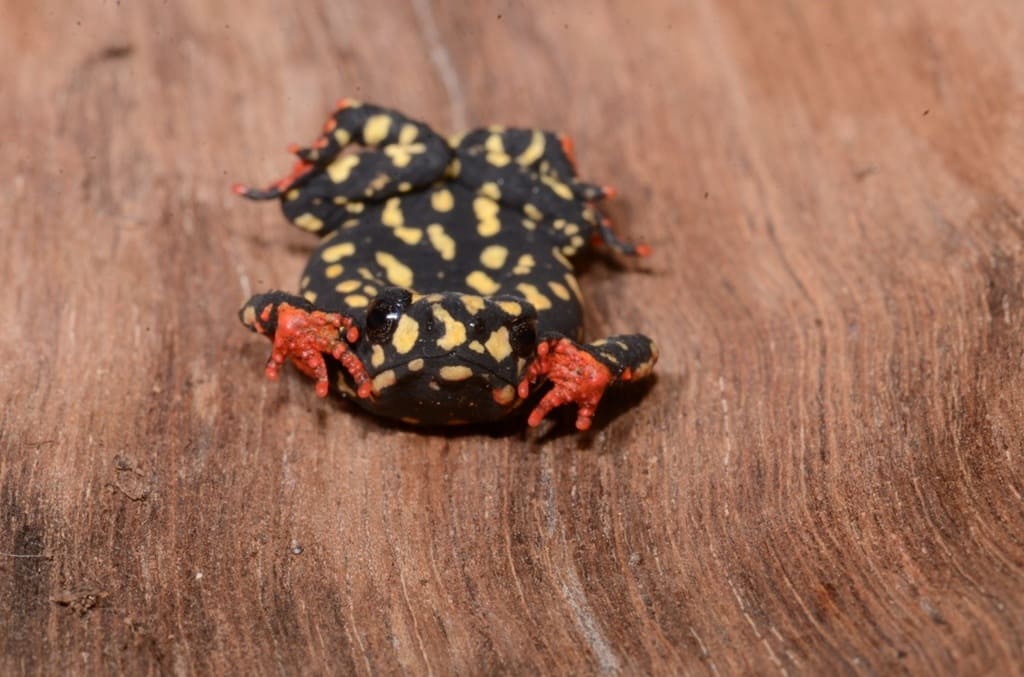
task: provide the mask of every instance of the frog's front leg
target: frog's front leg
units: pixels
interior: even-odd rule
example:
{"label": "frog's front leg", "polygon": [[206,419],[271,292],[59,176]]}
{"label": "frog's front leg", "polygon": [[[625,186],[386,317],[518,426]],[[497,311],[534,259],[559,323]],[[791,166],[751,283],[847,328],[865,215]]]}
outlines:
{"label": "frog's front leg", "polygon": [[276,380],[281,366],[289,358],[301,372],[316,380],[316,393],[325,398],[329,389],[328,374],[324,354],[332,355],[352,377],[357,387],[359,397],[369,397],[371,389],[370,378],[364,365],[349,347],[359,339],[359,331],[351,317],[338,313],[330,313],[317,309],[304,298],[282,292],[269,292],[253,296],[238,313],[242,323],[255,332],[267,336],[273,343],[272,353],[266,365],[266,375],[272,380]]}
{"label": "frog's front leg", "polygon": [[657,347],[651,339],[640,334],[614,336],[586,344],[579,344],[561,335],[550,335],[541,339],[537,347],[537,355],[533,363],[528,366],[524,377],[518,387],[518,396],[524,399],[530,395],[530,385],[549,380],[554,387],[544,396],[528,417],[529,426],[537,426],[553,408],[575,402],[578,406],[576,426],[580,431],[589,429],[597,406],[607,388],[614,383],[632,382],[649,376],[658,357]]}
{"label": "frog's front leg", "polygon": [[[322,135],[308,147],[289,147],[300,158],[289,174],[262,190],[239,185],[234,186],[235,193],[256,200],[280,198],[285,216],[299,227],[318,234],[330,232],[362,208],[362,200],[379,200],[426,186],[442,177],[452,157],[452,151],[445,140],[424,123],[412,120],[393,110],[343,99],[325,125]],[[362,152],[341,154],[349,144],[359,144],[368,150]]]}

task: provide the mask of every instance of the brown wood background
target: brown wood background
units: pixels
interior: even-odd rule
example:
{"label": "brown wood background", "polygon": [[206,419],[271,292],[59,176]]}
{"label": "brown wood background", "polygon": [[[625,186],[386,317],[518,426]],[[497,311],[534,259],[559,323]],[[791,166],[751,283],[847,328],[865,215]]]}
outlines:
{"label": "brown wood background", "polygon": [[[5,2],[0,17],[0,280],[0,672],[301,673],[811,673],[828,668],[856,672],[1013,672],[1024,663],[1024,114],[1024,6],[1017,0],[474,3],[429,1],[288,3],[126,2]],[[261,378],[268,345],[239,326],[235,311],[250,291],[294,285],[313,240],[287,227],[275,206],[244,203],[227,190],[232,180],[266,181],[288,169],[287,141],[309,141],[341,94],[391,105],[447,130],[496,122],[564,130],[575,136],[583,174],[621,189],[611,211],[622,233],[651,242],[656,255],[637,268],[594,263],[586,280],[590,335],[641,329],[660,340],[659,379],[636,406],[613,400],[591,433],[420,435],[316,399],[310,384],[291,371],[276,385]]]}

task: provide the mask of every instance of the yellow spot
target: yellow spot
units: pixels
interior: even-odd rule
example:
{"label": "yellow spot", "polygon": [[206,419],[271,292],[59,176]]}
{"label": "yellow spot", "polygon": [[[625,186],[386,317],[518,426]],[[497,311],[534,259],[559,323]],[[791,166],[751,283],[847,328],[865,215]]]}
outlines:
{"label": "yellow spot", "polygon": [[503,143],[503,139],[500,133],[493,133],[486,138],[484,145],[485,150],[489,153],[505,154],[506,152]]}
{"label": "yellow spot", "polygon": [[247,305],[243,310],[242,318],[244,324],[249,326],[253,326],[256,320],[256,314],[255,309],[252,305]]}
{"label": "yellow spot", "polygon": [[487,153],[485,156],[488,163],[496,167],[501,168],[507,166],[511,161],[511,157],[506,154]]}
{"label": "yellow spot", "polygon": [[474,271],[466,276],[466,284],[473,289],[483,295],[487,296],[492,295],[500,289],[500,285],[484,272],[480,271]]}
{"label": "yellow spot", "polygon": [[512,350],[509,338],[509,332],[506,327],[502,327],[492,332],[485,344],[488,352],[495,361],[500,362],[507,358],[511,354]]}
{"label": "yellow spot", "polygon": [[516,397],[516,391],[514,387],[510,385],[507,385],[499,389],[494,390],[493,395],[495,402],[501,405],[506,405],[512,402]]}
{"label": "yellow spot", "polygon": [[465,132],[460,132],[455,134],[450,135],[447,140],[449,145],[453,148],[458,147],[462,141],[465,135]]}
{"label": "yellow spot", "polygon": [[365,208],[365,203],[361,202],[352,202],[346,204],[346,210],[351,213],[361,213]]}
{"label": "yellow spot", "polygon": [[519,292],[523,294],[524,298],[530,303],[539,311],[551,308],[551,302],[547,297],[540,293],[538,289],[533,285],[525,283],[520,283],[516,288]]}
{"label": "yellow spot", "polygon": [[376,296],[378,292],[375,286],[369,285],[364,286],[362,291],[368,296]]}
{"label": "yellow spot", "polygon": [[344,302],[351,307],[364,307],[368,305],[369,301],[366,296],[358,294],[352,294],[354,295],[349,295],[344,298]]}
{"label": "yellow spot", "polygon": [[344,205],[348,203],[348,199],[343,196],[335,196],[332,198],[332,202],[337,205]]}
{"label": "yellow spot", "polygon": [[409,192],[413,187],[411,183],[407,181],[398,183],[398,190],[401,192]]}
{"label": "yellow spot", "polygon": [[419,335],[419,324],[407,315],[401,315],[394,335],[392,339],[392,343],[398,353],[403,355],[409,352],[414,347]]}
{"label": "yellow spot", "polygon": [[534,221],[539,221],[543,219],[543,214],[537,207],[529,203],[525,203],[522,208],[524,214],[530,219]]}
{"label": "yellow spot", "polygon": [[410,246],[418,244],[423,235],[423,231],[417,228],[403,227],[395,229],[394,235],[399,239]]}
{"label": "yellow spot", "polygon": [[573,270],[573,265],[565,256],[560,250],[560,248],[555,247],[552,251],[554,258],[562,265],[569,270]]}
{"label": "yellow spot", "polygon": [[480,255],[480,260],[483,265],[494,270],[500,269],[504,265],[509,252],[506,247],[499,245],[490,245],[483,250]]}
{"label": "yellow spot", "polygon": [[574,249],[578,249],[582,247],[583,243],[582,237],[578,235],[574,235],[570,240],[570,244]]}
{"label": "yellow spot", "polygon": [[437,345],[445,350],[451,350],[465,342],[466,338],[466,329],[464,325],[453,318],[449,312],[439,305],[433,305],[432,311],[435,318],[443,324],[445,331],[443,335],[437,340]]}
{"label": "yellow spot", "polygon": [[391,121],[391,117],[381,114],[370,116],[366,122],[363,129],[363,136],[364,144],[368,146],[375,146],[380,144],[387,136],[390,129]]}
{"label": "yellow spot", "polygon": [[407,244],[412,245],[418,244],[422,237],[422,230],[415,228],[409,228],[404,225],[404,215],[401,209],[399,198],[392,198],[386,201],[381,216],[382,223],[388,227],[394,229],[394,235]]}
{"label": "yellow spot", "polygon": [[455,258],[456,250],[456,245],[455,240],[448,235],[440,224],[431,224],[426,229],[428,238],[431,244],[440,254],[443,260],[450,261]]}
{"label": "yellow spot", "polygon": [[328,263],[333,263],[339,261],[342,257],[350,256],[355,253],[355,245],[350,242],[345,242],[325,248],[321,254],[321,258]]}
{"label": "yellow spot", "polygon": [[303,293],[303,297],[310,302],[313,303],[316,301],[317,295],[315,292],[310,290]]}
{"label": "yellow spot", "polygon": [[332,162],[326,167],[326,171],[331,180],[335,183],[342,183],[348,179],[352,170],[359,164],[359,155],[353,154],[340,156]]}
{"label": "yellow spot", "polygon": [[456,178],[460,175],[461,171],[461,162],[456,158],[451,161],[446,169],[446,175],[450,178]]}
{"label": "yellow spot", "polygon": [[286,192],[284,196],[286,201],[293,201],[299,197],[300,191],[296,188],[292,188]]}
{"label": "yellow spot", "polygon": [[335,290],[341,293],[348,293],[356,290],[361,286],[361,282],[357,280],[348,280],[339,283],[336,285]]}
{"label": "yellow spot", "polygon": [[380,345],[373,345],[371,352],[371,365],[378,369],[384,362],[385,360],[385,355],[383,349]]}
{"label": "yellow spot", "polygon": [[523,311],[522,306],[518,303],[514,301],[498,301],[497,304],[504,312],[514,317],[518,317],[522,315]]}
{"label": "yellow spot", "polygon": [[605,352],[600,352],[601,356],[606,360],[612,363],[617,365],[619,362],[617,358],[612,354]]}
{"label": "yellow spot", "polygon": [[431,205],[435,211],[443,213],[450,211],[454,205],[454,198],[450,191],[446,189],[440,189],[431,194]]}
{"label": "yellow spot", "polygon": [[531,231],[535,230],[537,226],[536,222],[529,219],[523,219],[522,224],[525,229]]}
{"label": "yellow spot", "polygon": [[343,266],[340,264],[332,264],[327,266],[324,272],[325,276],[329,279],[334,279],[338,277],[342,274],[343,270]]}
{"label": "yellow spot", "polygon": [[366,280],[371,281],[375,281],[376,279],[374,275],[368,268],[364,267],[360,267],[357,269],[357,273]]}
{"label": "yellow spot", "polygon": [[355,227],[360,224],[360,219],[347,219],[342,224],[342,229],[350,229]]}
{"label": "yellow spot", "polygon": [[486,351],[485,346],[478,341],[479,340],[475,340],[469,343],[468,347],[475,352],[482,354]]}
{"label": "yellow spot", "polygon": [[573,275],[568,273],[565,275],[565,279],[569,288],[570,288],[578,300],[582,302],[582,292],[576,279]]}
{"label": "yellow spot", "polygon": [[548,176],[542,176],[541,178],[542,182],[548,186],[556,195],[565,200],[570,200],[574,198],[570,188],[565,184]]}
{"label": "yellow spot", "polygon": [[418,128],[413,124],[409,123],[405,123],[402,127],[399,133],[398,140],[399,144],[407,145],[414,142],[418,135]]}
{"label": "yellow spot", "polygon": [[557,297],[565,301],[569,301],[571,297],[567,288],[559,282],[553,281],[548,282],[548,286]]}
{"label": "yellow spot", "polygon": [[387,370],[374,377],[371,383],[373,392],[378,393],[390,386],[395,384],[397,380],[396,375],[394,370]]}
{"label": "yellow spot", "polygon": [[517,163],[524,166],[531,165],[541,158],[544,152],[546,145],[544,134],[538,130],[534,130],[531,136],[531,141],[527,147],[516,159]]}
{"label": "yellow spot", "polygon": [[473,374],[472,370],[470,367],[462,365],[457,365],[453,366],[444,366],[439,370],[439,374],[442,379],[448,381],[461,381],[470,378]]}
{"label": "yellow spot", "polygon": [[489,237],[497,234],[500,230],[500,223],[497,217],[499,210],[499,205],[492,200],[482,197],[476,197],[473,202],[474,212],[479,222],[477,228],[478,233],[484,237]]}
{"label": "yellow spot", "polygon": [[574,223],[568,223],[565,228],[565,234],[570,236],[578,234],[581,231],[578,225]]}
{"label": "yellow spot", "polygon": [[493,182],[484,182],[478,189],[477,193],[496,201],[500,199],[501,195],[501,191],[498,185]]}
{"label": "yellow spot", "polygon": [[524,275],[529,274],[535,264],[535,260],[531,254],[524,254],[519,257],[516,265],[513,270],[513,273],[517,275]]}
{"label": "yellow spot", "polygon": [[382,223],[386,226],[393,228],[404,226],[404,216],[401,210],[400,202],[400,198],[391,198],[386,201],[381,216]]}
{"label": "yellow spot", "polygon": [[345,129],[341,128],[336,128],[333,135],[338,144],[343,147],[347,145],[351,140],[351,136],[349,132]]}
{"label": "yellow spot", "polygon": [[410,371],[415,372],[419,371],[423,368],[424,364],[424,360],[420,357],[409,362],[407,366]]}
{"label": "yellow spot", "polygon": [[420,143],[405,145],[392,144],[385,147],[384,152],[391,160],[394,165],[399,168],[407,167],[411,162],[413,155],[425,152],[426,148],[424,144]]}
{"label": "yellow spot", "polygon": [[386,278],[394,285],[407,288],[411,287],[413,283],[413,270],[390,254],[385,252],[377,252],[375,256],[376,263],[384,269]]}
{"label": "yellow spot", "polygon": [[310,278],[308,275],[304,275],[301,280],[300,283],[300,289],[304,289],[308,287],[310,282]]}
{"label": "yellow spot", "polygon": [[321,219],[310,213],[304,213],[294,219],[294,223],[299,227],[310,232],[316,232],[322,229],[324,224]]}
{"label": "yellow spot", "polygon": [[479,296],[466,294],[461,296],[462,301],[467,310],[471,315],[475,315],[486,307],[486,303],[483,298]]}

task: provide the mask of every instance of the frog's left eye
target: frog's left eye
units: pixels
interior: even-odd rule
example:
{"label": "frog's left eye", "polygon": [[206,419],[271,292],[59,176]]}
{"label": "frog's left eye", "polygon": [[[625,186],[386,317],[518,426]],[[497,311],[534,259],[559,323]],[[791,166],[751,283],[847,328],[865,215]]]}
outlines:
{"label": "frog's left eye", "polygon": [[380,293],[369,306],[365,322],[365,336],[372,343],[381,344],[389,340],[394,333],[401,315],[411,300],[410,291],[399,288],[387,288]]}
{"label": "frog's left eye", "polygon": [[515,321],[512,325],[509,332],[509,339],[513,352],[519,357],[526,357],[534,353],[537,341],[535,320],[522,318]]}

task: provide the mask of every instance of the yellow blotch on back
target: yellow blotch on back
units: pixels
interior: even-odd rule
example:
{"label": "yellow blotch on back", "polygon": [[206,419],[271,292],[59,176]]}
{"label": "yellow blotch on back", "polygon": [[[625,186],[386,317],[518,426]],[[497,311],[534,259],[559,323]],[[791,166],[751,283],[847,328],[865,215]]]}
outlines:
{"label": "yellow blotch on back", "polygon": [[304,230],[312,232],[320,231],[323,227],[323,222],[321,219],[310,213],[305,213],[292,220],[296,225]]}
{"label": "yellow blotch on back", "polygon": [[342,183],[348,179],[353,168],[359,164],[360,159],[359,155],[353,154],[348,155],[342,155],[337,158],[326,167],[326,171],[331,180],[335,183]]}
{"label": "yellow blotch on back", "polygon": [[419,324],[407,315],[402,315],[399,319],[398,324],[392,339],[392,343],[398,353],[403,355],[411,351],[417,341],[419,334]]}
{"label": "yellow blotch on back", "polygon": [[517,275],[526,275],[530,273],[535,264],[535,260],[533,256],[529,254],[523,254],[518,258],[516,265],[513,269],[513,273]]}
{"label": "yellow blotch on back", "polygon": [[334,289],[340,293],[348,293],[354,291],[359,288],[362,284],[359,280],[347,280],[337,284]]}
{"label": "yellow blotch on back", "polygon": [[335,245],[333,245],[324,249],[321,254],[321,258],[328,263],[334,263],[338,261],[343,257],[350,256],[355,253],[355,245],[349,241]]}
{"label": "yellow blotch on back", "polygon": [[378,265],[384,269],[385,275],[390,283],[400,287],[409,288],[413,285],[413,273],[412,269],[387,252],[378,251],[375,255],[375,259]]}
{"label": "yellow blotch on back", "polygon": [[546,145],[544,134],[538,130],[534,130],[531,136],[531,140],[526,148],[516,159],[517,163],[524,166],[529,166],[536,162],[543,155]]}
{"label": "yellow blotch on back", "polygon": [[327,266],[324,272],[325,276],[329,279],[334,279],[338,277],[342,274],[343,270],[343,265],[335,263]]}
{"label": "yellow blotch on back", "polygon": [[496,282],[488,275],[482,271],[474,271],[466,276],[466,284],[471,288],[485,296],[492,295],[500,289],[500,285]]}
{"label": "yellow blotch on back", "polygon": [[473,206],[474,212],[478,220],[477,233],[484,237],[489,237],[497,234],[500,230],[500,223],[498,219],[499,205],[492,200],[485,197],[476,197],[473,202]]}
{"label": "yellow blotch on back", "polygon": [[450,261],[454,259],[456,254],[456,241],[446,233],[444,227],[439,224],[431,224],[426,229],[428,238],[431,244],[440,254],[442,259],[446,261]]}
{"label": "yellow blotch on back", "polygon": [[370,117],[366,122],[363,129],[363,139],[366,146],[374,146],[380,144],[387,136],[389,132],[391,123],[391,119],[388,115],[378,114]]}
{"label": "yellow blotch on back", "polygon": [[458,321],[440,305],[432,305],[432,312],[436,320],[440,321],[443,325],[445,330],[444,334],[437,340],[437,345],[445,350],[451,350],[465,342],[466,338],[466,330],[465,325]]}
{"label": "yellow blotch on back", "polygon": [[509,252],[506,247],[499,245],[491,245],[483,249],[480,255],[480,260],[483,265],[489,268],[496,270],[504,266],[507,257]]}
{"label": "yellow blotch on back", "polygon": [[523,294],[524,298],[530,303],[539,311],[549,309],[552,305],[550,301],[547,297],[540,293],[538,289],[533,285],[526,283],[520,283],[515,287],[519,292]]}
{"label": "yellow blotch on back", "polygon": [[454,198],[451,192],[446,189],[440,189],[431,194],[431,204],[434,210],[443,213],[451,211],[454,205]]}
{"label": "yellow blotch on back", "polygon": [[380,345],[373,345],[371,351],[371,365],[376,368],[380,367],[385,362],[385,355],[383,349]]}
{"label": "yellow blotch on back", "polygon": [[553,281],[548,282],[548,286],[557,297],[565,301],[569,301],[571,297],[567,288],[559,282]]}

